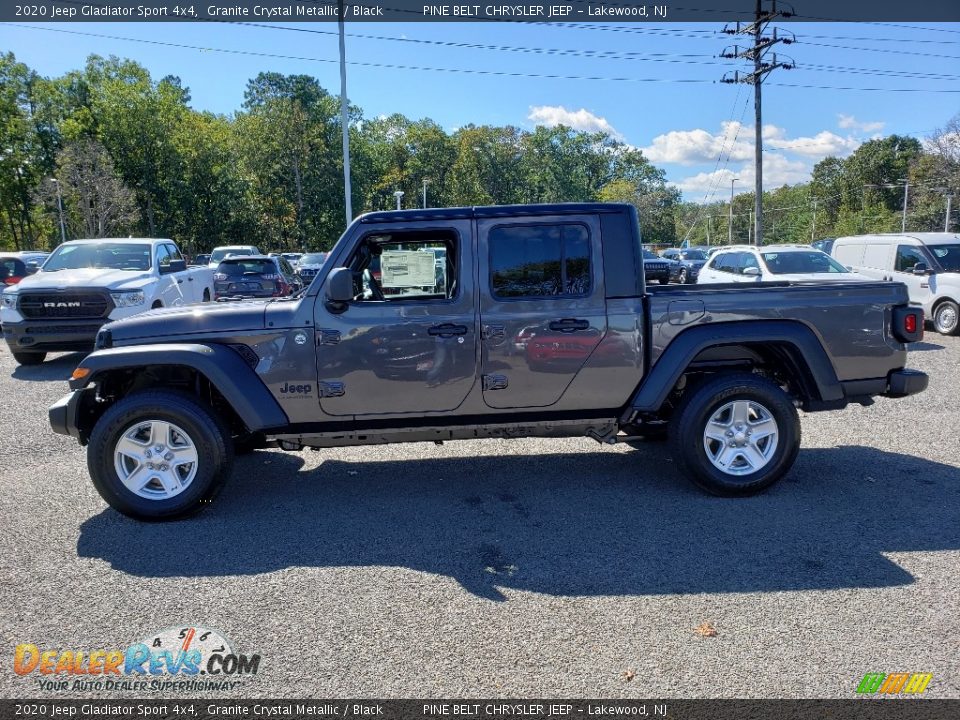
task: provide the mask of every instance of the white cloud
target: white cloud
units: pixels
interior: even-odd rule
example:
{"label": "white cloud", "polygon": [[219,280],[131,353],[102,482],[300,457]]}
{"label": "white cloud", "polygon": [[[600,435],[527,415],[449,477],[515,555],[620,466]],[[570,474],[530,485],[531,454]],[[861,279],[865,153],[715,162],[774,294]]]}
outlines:
{"label": "white cloud", "polygon": [[722,124],[720,133],[716,134],[701,129],[674,131],[655,137],[651,145],[641,149],[646,157],[654,163],[672,163],[684,165],[694,165],[715,162],[722,152],[725,158],[729,152],[730,160],[742,161],[753,157],[753,145],[746,127],[735,121],[727,121]]}
{"label": "white cloud", "polygon": [[[734,188],[735,194],[752,192],[755,181],[754,164],[750,162],[742,164],[737,170],[725,168],[712,172],[703,172],[672,183],[692,200],[699,202],[704,200],[703,196],[709,194],[705,202],[712,202],[729,198],[731,178],[738,178]],[[783,185],[791,185],[808,181],[812,168],[809,162],[793,160],[776,153],[764,153],[763,176],[765,192]]]}
{"label": "white cloud", "polygon": [[623,140],[623,136],[605,119],[583,108],[574,111],[568,110],[562,106],[532,106],[527,119],[541,126],[552,127],[563,125],[578,130],[590,132],[603,132],[618,140]]}
{"label": "white cloud", "polygon": [[883,129],[886,123],[881,121],[867,121],[865,122],[859,121],[853,116],[840,113],[838,116],[838,126],[843,129],[848,129],[855,130],[866,133],[877,132]]}
{"label": "white cloud", "polygon": [[788,139],[783,136],[783,129],[776,128],[777,132],[767,137],[767,128],[764,127],[765,146],[794,153],[800,155],[821,159],[828,156],[846,156],[860,146],[862,141],[851,136],[843,137],[829,131],[823,131],[813,136]]}

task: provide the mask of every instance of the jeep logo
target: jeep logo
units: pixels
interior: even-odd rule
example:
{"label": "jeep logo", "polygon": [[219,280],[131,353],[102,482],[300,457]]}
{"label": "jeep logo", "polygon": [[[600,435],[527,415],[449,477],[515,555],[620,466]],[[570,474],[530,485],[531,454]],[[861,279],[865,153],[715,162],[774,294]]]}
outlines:
{"label": "jeep logo", "polygon": [[63,301],[59,301],[57,302],[44,302],[42,307],[49,308],[76,308],[81,307],[81,301],[71,301],[67,302]]}
{"label": "jeep logo", "polygon": [[312,384],[301,384],[285,383],[279,390],[281,394],[310,394],[312,391]]}

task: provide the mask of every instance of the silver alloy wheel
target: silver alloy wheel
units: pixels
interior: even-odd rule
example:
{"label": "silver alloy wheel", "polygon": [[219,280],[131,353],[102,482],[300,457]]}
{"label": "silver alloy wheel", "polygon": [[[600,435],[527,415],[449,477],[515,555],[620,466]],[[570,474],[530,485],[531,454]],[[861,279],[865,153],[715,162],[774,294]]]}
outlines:
{"label": "silver alloy wheel", "polygon": [[935,315],[935,324],[938,332],[945,334],[952,332],[956,327],[958,320],[957,313],[953,306],[948,303],[945,303],[937,308]]}
{"label": "silver alloy wheel", "polygon": [[114,466],[120,480],[128,490],[143,498],[153,500],[165,500],[174,497],[185,491],[195,477],[198,469],[198,454],[195,444],[186,432],[176,425],[163,420],[145,420],[133,424],[122,433],[115,446],[114,455]]}
{"label": "silver alloy wheel", "polygon": [[751,400],[736,400],[725,404],[715,411],[706,424],[703,434],[703,443],[707,457],[714,466],[726,475],[741,476],[754,473],[766,466],[772,458],[778,445],[779,431],[778,426],[771,412],[758,402]]}

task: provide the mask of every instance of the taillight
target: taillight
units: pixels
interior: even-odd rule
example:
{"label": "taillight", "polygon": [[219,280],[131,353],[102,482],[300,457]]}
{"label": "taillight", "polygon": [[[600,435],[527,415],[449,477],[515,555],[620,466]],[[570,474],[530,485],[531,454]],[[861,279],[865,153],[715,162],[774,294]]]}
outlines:
{"label": "taillight", "polygon": [[9,285],[14,285],[18,283],[19,283],[22,278],[20,277],[9,277],[4,280],[4,284]]}
{"label": "taillight", "polygon": [[227,280],[229,276],[227,274],[218,272],[214,274],[213,279],[216,281],[222,281]]}
{"label": "taillight", "polygon": [[892,328],[893,334],[897,340],[906,343],[919,342],[923,337],[924,314],[921,308],[905,306],[893,308]]}

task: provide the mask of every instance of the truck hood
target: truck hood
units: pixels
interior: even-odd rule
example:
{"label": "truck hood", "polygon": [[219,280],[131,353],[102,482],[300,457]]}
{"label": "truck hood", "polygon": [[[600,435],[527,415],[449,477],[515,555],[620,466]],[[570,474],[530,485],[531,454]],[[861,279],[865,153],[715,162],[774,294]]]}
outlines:
{"label": "truck hood", "polygon": [[124,270],[92,268],[85,268],[50,272],[40,271],[23,279],[19,284],[20,290],[28,290],[35,289],[42,290],[77,287],[90,288],[103,288],[108,290],[131,289],[139,288],[154,278],[149,272]]}
{"label": "truck hood", "polygon": [[239,302],[207,303],[182,307],[152,310],[109,323],[103,327],[110,331],[114,343],[145,338],[155,341],[186,335],[215,335],[225,333],[240,333],[261,331],[265,326],[265,310],[268,301],[260,302]]}

